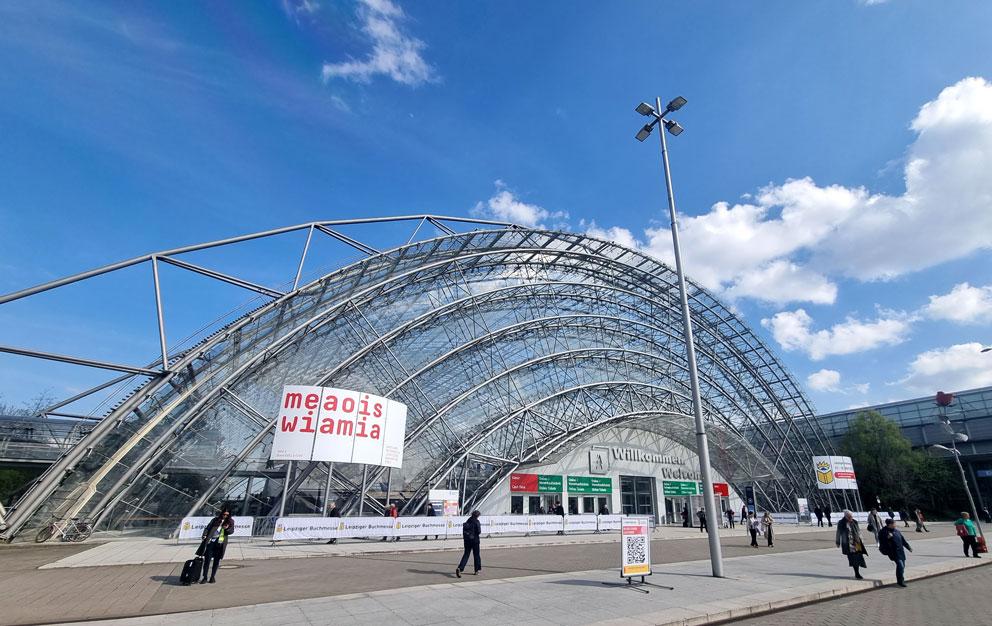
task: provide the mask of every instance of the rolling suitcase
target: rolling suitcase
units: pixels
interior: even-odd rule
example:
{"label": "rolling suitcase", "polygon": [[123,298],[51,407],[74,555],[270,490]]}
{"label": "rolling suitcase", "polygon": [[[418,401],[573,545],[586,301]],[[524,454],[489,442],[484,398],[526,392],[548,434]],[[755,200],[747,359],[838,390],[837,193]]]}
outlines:
{"label": "rolling suitcase", "polygon": [[198,556],[193,559],[187,560],[184,564],[180,577],[180,584],[184,586],[188,586],[197,581],[202,570],[203,565],[203,561],[202,557]]}

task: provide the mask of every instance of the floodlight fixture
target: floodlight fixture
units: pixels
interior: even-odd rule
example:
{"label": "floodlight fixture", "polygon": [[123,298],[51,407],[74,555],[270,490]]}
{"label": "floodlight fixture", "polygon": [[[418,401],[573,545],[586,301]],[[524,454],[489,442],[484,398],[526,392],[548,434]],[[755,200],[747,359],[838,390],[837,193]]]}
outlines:
{"label": "floodlight fixture", "polygon": [[957,450],[944,446],[940,444],[933,444],[930,448],[934,448],[949,452],[956,455],[959,454]]}
{"label": "floodlight fixture", "polygon": [[677,122],[673,120],[666,120],[665,125],[666,129],[674,136],[680,135],[685,129]]}
{"label": "floodlight fixture", "polygon": [[678,110],[684,106],[687,102],[686,98],[679,96],[669,102],[666,108],[667,112],[673,112]]}
{"label": "floodlight fixture", "polygon": [[954,439],[958,442],[966,442],[969,440],[969,436],[965,433],[957,433],[957,432],[953,434]]}
{"label": "floodlight fixture", "polygon": [[646,116],[651,115],[656,113],[653,107],[645,102],[641,102],[636,108],[635,111],[642,115]]}
{"label": "floodlight fixture", "polygon": [[653,124],[646,124],[635,136],[636,139],[641,142],[645,141],[651,133],[653,128]]}

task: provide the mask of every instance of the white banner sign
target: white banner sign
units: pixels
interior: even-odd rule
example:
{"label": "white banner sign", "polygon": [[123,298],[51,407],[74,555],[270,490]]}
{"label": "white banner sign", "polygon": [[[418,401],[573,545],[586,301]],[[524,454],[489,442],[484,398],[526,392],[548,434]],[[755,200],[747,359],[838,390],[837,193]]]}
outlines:
{"label": "white banner sign", "polygon": [[621,524],[621,577],[651,575],[650,546],[650,534],[649,523],[646,518],[623,517]]}
{"label": "white banner sign", "polygon": [[850,457],[842,456],[813,456],[812,460],[819,490],[832,489],[858,489],[854,468]]}
{"label": "white banner sign", "polygon": [[394,529],[394,536],[426,536],[433,535],[441,537],[447,535],[447,520],[443,517],[437,516],[429,517],[425,516],[423,517],[402,517],[396,518]]}
{"label": "white banner sign", "polygon": [[602,515],[598,516],[598,531],[617,531],[621,529],[622,516],[618,514],[616,515]]}
{"label": "white banner sign", "polygon": [[[867,522],[869,512],[859,511],[852,511],[853,518],[861,524],[863,529]],[[830,519],[831,522],[836,525],[844,516],[842,512],[831,512]]]}
{"label": "white banner sign", "polygon": [[404,404],[371,394],[328,387],[289,385],[283,387],[270,460],[304,460],[330,462],[360,463],[400,468],[402,464],[407,408]]}
{"label": "white banner sign", "polygon": [[797,498],[797,508],[800,518],[808,518],[810,512],[808,505],[808,499],[804,498]]}
{"label": "white banner sign", "polygon": [[431,489],[427,498],[437,514],[449,516],[458,515],[459,501],[459,490],[453,490]]}
{"label": "white banner sign", "polygon": [[[214,517],[185,517],[182,521],[177,534],[177,539],[190,539],[201,540],[203,532],[207,526]],[[235,517],[235,531],[229,536],[234,537],[251,537],[254,521],[253,517],[240,517]]]}
{"label": "white banner sign", "polygon": [[[482,529],[482,533],[487,535],[512,534],[521,534],[531,532],[530,520],[530,516],[510,515],[508,516],[481,516],[480,521]],[[560,516],[559,519],[559,530],[561,529]]]}

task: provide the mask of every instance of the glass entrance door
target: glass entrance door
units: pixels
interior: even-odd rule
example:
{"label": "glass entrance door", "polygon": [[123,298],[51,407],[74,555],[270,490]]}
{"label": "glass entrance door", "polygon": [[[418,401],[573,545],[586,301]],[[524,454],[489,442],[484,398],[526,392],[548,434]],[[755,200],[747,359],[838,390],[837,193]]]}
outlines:
{"label": "glass entrance door", "polygon": [[620,476],[621,498],[621,513],[628,515],[639,515],[656,516],[654,477]]}

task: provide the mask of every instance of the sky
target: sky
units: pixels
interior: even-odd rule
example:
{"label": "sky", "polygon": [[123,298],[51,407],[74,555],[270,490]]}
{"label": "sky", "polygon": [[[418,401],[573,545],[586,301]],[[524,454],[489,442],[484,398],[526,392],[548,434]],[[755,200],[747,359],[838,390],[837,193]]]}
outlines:
{"label": "sky", "polygon": [[[787,364],[820,413],[992,384],[992,321],[992,11],[990,2],[944,0],[937,16],[929,0],[783,2],[456,2],[381,0],[275,0],[271,2],[0,2],[0,294],[146,253],[308,221],[422,213],[482,217],[588,233],[640,249],[670,263],[673,257],[657,137],[641,144],[632,137],[645,120],[632,110],[638,102],[685,96],[689,103],[674,116],[687,130],[669,143],[686,272],[738,312]],[[133,364],[153,362],[158,344],[147,266],[0,306],[0,344]],[[246,302],[246,292],[165,268],[161,279],[170,345]],[[17,407],[44,393],[61,398],[107,379],[107,372],[0,354],[0,401]],[[293,281],[299,237],[188,258],[269,286]],[[358,256],[330,248],[315,253],[307,275]]]}

